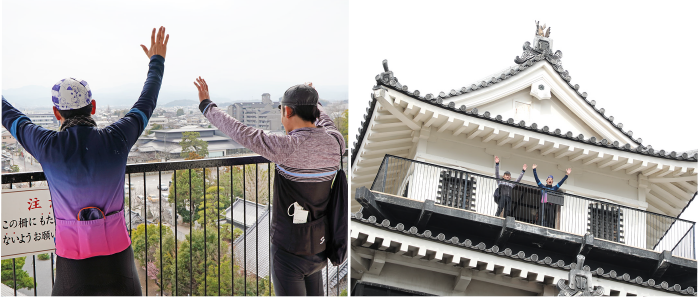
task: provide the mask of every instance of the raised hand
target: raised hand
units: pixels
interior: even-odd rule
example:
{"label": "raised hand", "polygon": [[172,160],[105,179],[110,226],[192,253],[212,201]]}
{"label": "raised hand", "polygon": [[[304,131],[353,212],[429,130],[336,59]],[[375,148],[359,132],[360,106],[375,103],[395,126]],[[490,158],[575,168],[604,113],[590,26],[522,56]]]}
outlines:
{"label": "raised hand", "polygon": [[208,86],[204,79],[202,79],[199,75],[199,78],[196,78],[194,83],[198,90],[198,95],[200,103],[201,102],[206,99],[210,99],[209,95]]}
{"label": "raised hand", "polygon": [[527,164],[524,164],[523,166],[523,170],[526,170],[527,168]]}
{"label": "raised hand", "polygon": [[152,32],[150,49],[146,47],[146,46],[142,44],[140,45],[145,53],[149,59],[154,55],[159,55],[165,58],[166,54],[167,44],[169,40],[169,34],[165,35],[165,27],[161,26],[158,31],[156,36],[156,30],[157,29],[153,28]]}
{"label": "raised hand", "polygon": [[495,163],[499,163],[500,160],[499,159],[496,155],[494,158],[495,159]]}
{"label": "raised hand", "polygon": [[536,169],[537,167],[536,163],[535,165],[534,163],[532,166],[533,169]]}
{"label": "raised hand", "polygon": [[572,169],[570,168],[569,167],[566,171],[566,175],[569,175],[571,173]]}

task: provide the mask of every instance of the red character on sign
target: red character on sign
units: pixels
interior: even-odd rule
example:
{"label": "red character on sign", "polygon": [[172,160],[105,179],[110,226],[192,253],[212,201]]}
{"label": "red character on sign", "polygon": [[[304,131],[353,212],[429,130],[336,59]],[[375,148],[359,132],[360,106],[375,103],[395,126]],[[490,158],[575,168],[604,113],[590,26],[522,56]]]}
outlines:
{"label": "red character on sign", "polygon": [[28,210],[36,209],[39,208],[43,208],[37,203],[39,203],[39,199],[38,198],[34,198],[34,202],[30,197],[28,204],[29,204]]}

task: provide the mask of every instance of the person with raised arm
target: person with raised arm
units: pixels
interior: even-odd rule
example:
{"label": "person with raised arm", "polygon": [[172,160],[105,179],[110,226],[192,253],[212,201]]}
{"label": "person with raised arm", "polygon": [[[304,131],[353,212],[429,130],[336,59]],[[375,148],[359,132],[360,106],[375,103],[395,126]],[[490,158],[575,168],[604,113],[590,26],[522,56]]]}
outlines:
{"label": "person with raised arm", "polygon": [[541,199],[542,211],[540,212],[542,215],[542,225],[553,228],[554,214],[551,203],[548,202],[548,191],[558,191],[559,189],[568,177],[572,170],[569,167],[566,171],[566,175],[560,180],[558,184],[554,185],[553,182],[553,175],[549,175],[546,180],[546,185],[542,184],[538,177],[536,169],[538,165],[534,164],[532,165],[533,171],[536,183],[537,183],[538,187],[542,188],[541,193]]}
{"label": "person with raised arm", "polygon": [[51,89],[54,116],[61,122],[60,131],[49,130],[35,124],[2,97],[2,124],[25,149],[41,163],[49,187],[55,219],[56,277],[51,295],[142,295],[141,287],[134,260],[134,255],[124,216],[124,178],[128,153],[144,130],[155,107],[162,82],[167,45],[169,37],[161,26],[157,33],[155,27],[152,32],[150,48],[140,45],[149,59],[149,67],[145,84],[138,100],[124,117],[100,130],[91,116],[96,111],[96,103],[88,83],[80,79],[66,78],[59,81]]}
{"label": "person with raised arm", "polygon": [[[498,186],[497,193],[499,195],[498,206],[496,211],[495,216],[500,216],[501,211],[504,217],[511,216],[512,214],[511,203],[512,205],[512,191],[515,185],[514,183],[510,182],[511,178],[511,175],[509,171],[505,172],[501,178],[499,175],[499,165],[500,159],[495,155],[495,174]],[[526,164],[523,164],[522,170],[519,176],[515,182],[520,182],[526,170],[527,166]]]}
{"label": "person with raised arm", "polygon": [[271,237],[272,280],[276,295],[304,296],[309,295],[324,295],[321,271],[327,264],[326,238],[332,236],[328,221],[328,214],[333,211],[328,208],[331,183],[340,166],[341,159],[345,146],[344,138],[319,103],[319,95],[311,83],[295,85],[286,90],[280,103],[281,119],[286,135],[269,134],[260,129],[246,126],[217,107],[210,99],[208,86],[205,80],[200,77],[194,83],[198,90],[200,109],[206,118],[217,128],[237,142],[275,163],[275,169]]}

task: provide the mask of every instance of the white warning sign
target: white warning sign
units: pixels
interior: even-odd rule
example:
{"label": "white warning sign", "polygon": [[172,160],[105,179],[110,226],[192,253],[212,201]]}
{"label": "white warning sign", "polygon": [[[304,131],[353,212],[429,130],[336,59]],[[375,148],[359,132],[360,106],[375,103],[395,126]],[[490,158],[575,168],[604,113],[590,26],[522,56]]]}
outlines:
{"label": "white warning sign", "polygon": [[20,189],[2,189],[2,240],[1,247],[2,259],[6,259],[41,253],[52,253],[55,249],[55,217],[48,187],[36,187]]}

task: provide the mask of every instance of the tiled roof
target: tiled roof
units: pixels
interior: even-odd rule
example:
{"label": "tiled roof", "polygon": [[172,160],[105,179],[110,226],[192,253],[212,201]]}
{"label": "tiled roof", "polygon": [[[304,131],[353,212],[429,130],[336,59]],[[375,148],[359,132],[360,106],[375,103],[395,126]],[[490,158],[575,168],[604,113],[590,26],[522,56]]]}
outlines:
{"label": "tiled roof", "polygon": [[[549,51],[539,52],[532,48],[529,42],[525,42],[523,56],[515,58],[515,63],[522,63],[511,67],[488,79],[473,83],[468,87],[463,87],[458,90],[452,89],[449,93],[441,92],[436,96],[430,93],[422,96],[419,90],[410,91],[407,85],[402,85],[388,68],[387,60],[383,61],[384,71],[375,77],[377,84],[374,89],[386,88],[394,90],[429,104],[469,116],[482,118],[507,125],[540,133],[584,143],[640,154],[669,159],[684,161],[698,161],[697,150],[685,152],[667,151],[662,149],[656,150],[651,145],[643,146],[641,138],[634,139],[632,130],[623,131],[623,123],[614,123],[614,116],[605,116],[605,108],[597,108],[595,100],[588,100],[587,92],[579,92],[579,85],[570,83],[570,76],[567,70],[563,70],[561,60],[562,54],[560,50],[553,53]],[[606,139],[598,140],[595,136],[587,138],[582,134],[575,135],[570,131],[565,132],[560,129],[546,126],[540,127],[536,122],[529,125],[524,121],[515,122],[513,118],[504,119],[501,115],[492,116],[488,110],[480,114],[476,107],[468,111],[464,104],[457,108],[454,102],[444,104],[443,99],[483,89],[508,79],[527,69],[542,60],[547,61],[560,76],[565,81],[573,88],[580,97],[604,118],[620,131],[626,135],[638,145],[634,147],[629,144],[622,145],[617,141],[612,142]],[[373,112],[376,102],[373,95],[354,144],[352,161],[354,164],[354,160],[368,127],[369,118]]]}
{"label": "tiled roof", "polygon": [[[388,219],[384,219],[381,223],[377,223],[376,217],[371,216],[365,220],[361,210],[351,216],[352,220],[397,232],[400,232],[406,235],[438,241],[440,243],[453,245],[480,251],[484,253],[488,253],[520,260],[554,268],[569,270],[575,267],[576,263],[574,262],[566,264],[564,260],[559,260],[555,261],[548,256],[540,260],[537,254],[533,253],[527,256],[524,251],[520,251],[516,252],[508,248],[501,251],[497,244],[489,248],[482,242],[476,244],[469,239],[461,240],[455,236],[447,240],[443,233],[432,236],[431,230],[424,230],[421,234],[417,227],[413,226],[407,229],[401,222],[391,227],[391,223]],[[677,284],[671,286],[665,281],[658,284],[653,278],[644,280],[639,276],[633,277],[626,273],[619,275],[613,270],[606,272],[601,267],[593,269],[586,264],[583,269],[587,271],[591,271],[593,276],[601,277],[629,283],[645,287],[650,287],[661,290],[696,296],[695,288],[690,286],[683,289]]]}

